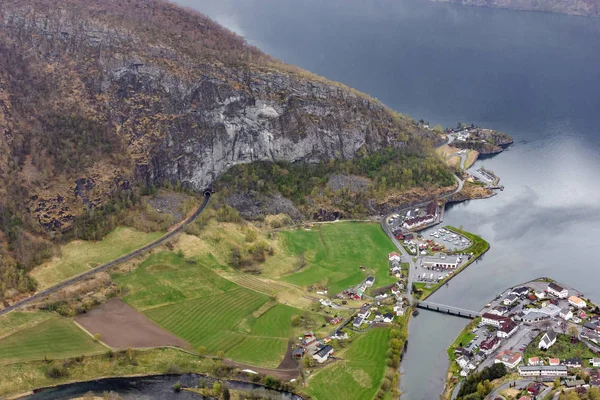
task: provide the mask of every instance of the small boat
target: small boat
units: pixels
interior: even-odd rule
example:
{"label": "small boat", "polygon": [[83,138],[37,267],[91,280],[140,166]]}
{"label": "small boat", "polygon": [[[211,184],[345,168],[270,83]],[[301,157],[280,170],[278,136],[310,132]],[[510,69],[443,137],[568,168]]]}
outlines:
{"label": "small boat", "polygon": [[418,309],[415,309],[412,313],[413,316],[418,316],[419,314],[419,313]]}

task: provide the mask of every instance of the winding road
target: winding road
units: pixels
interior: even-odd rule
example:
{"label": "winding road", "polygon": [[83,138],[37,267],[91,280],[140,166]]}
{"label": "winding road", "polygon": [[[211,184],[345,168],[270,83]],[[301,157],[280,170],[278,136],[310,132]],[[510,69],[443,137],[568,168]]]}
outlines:
{"label": "winding road", "polygon": [[99,272],[101,272],[121,263],[132,259],[147,251],[152,249],[162,244],[183,230],[201,214],[208,204],[212,193],[208,189],[204,194],[204,200],[197,210],[177,227],[160,238],[140,248],[118,258],[62,282],[56,285],[36,293],[32,296],[18,302],[10,306],[0,310],[0,316],[32,303],[73,284],[81,281]]}

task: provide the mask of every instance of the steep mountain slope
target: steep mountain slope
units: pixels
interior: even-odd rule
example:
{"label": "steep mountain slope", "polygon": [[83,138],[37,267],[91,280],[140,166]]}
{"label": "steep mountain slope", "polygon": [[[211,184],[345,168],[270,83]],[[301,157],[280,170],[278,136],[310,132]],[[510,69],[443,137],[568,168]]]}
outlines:
{"label": "steep mountain slope", "polygon": [[597,0],[433,0],[435,1],[456,3],[465,5],[502,8],[529,11],[537,11],[561,13],[568,14],[586,16],[600,16],[600,2]]}
{"label": "steep mountain slope", "polygon": [[3,0],[0,6],[0,231],[6,236],[1,294],[5,288],[31,286],[22,273],[40,260],[49,247],[48,241],[68,232],[81,237],[79,221],[98,217],[99,207],[120,208],[132,203],[132,187],[147,187],[168,182],[201,191],[232,165],[257,161],[319,162],[337,158],[348,159],[389,147],[419,152],[434,136],[410,120],[396,114],[378,102],[351,89],[272,59],[203,15],[156,0]]}

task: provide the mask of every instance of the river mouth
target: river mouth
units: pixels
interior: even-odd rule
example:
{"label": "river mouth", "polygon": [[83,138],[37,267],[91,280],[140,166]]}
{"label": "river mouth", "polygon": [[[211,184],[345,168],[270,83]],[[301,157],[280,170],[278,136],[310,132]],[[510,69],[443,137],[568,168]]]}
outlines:
{"label": "river mouth", "polygon": [[[139,377],[107,378],[83,382],[60,385],[55,387],[34,390],[34,394],[20,398],[20,400],[70,400],[74,398],[83,397],[89,393],[101,397],[110,392],[117,394],[119,399],[128,400],[147,400],[151,399],[180,400],[191,400],[208,398],[199,394],[184,390],[175,393],[173,386],[179,382],[183,388],[187,387],[196,388],[200,380],[207,386],[211,386],[215,379],[199,374],[183,374],[179,375],[160,375]],[[300,396],[287,392],[281,392],[251,383],[238,381],[224,381],[230,390],[236,390],[251,394],[258,395],[269,400],[303,400]]]}

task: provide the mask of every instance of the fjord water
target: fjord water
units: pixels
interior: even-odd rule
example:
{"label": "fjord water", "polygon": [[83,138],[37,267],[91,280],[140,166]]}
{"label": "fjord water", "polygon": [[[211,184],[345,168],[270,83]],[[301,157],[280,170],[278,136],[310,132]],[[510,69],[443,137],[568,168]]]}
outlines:
{"label": "fjord water", "polygon": [[[400,112],[446,126],[462,121],[505,131],[514,137],[515,143],[506,153],[477,162],[500,175],[506,189],[493,198],[454,205],[447,210],[445,222],[482,235],[493,247],[482,259],[433,296],[433,301],[477,310],[507,287],[540,276],[549,276],[575,287],[594,300],[600,299],[600,20],[552,14],[465,7],[417,0],[176,0],[181,4],[193,7],[247,38],[252,43],[273,56],[368,93]],[[405,400],[436,399],[443,387],[444,372],[447,366],[445,349],[467,320],[423,312],[411,322],[408,351],[403,362],[402,386]]]}

